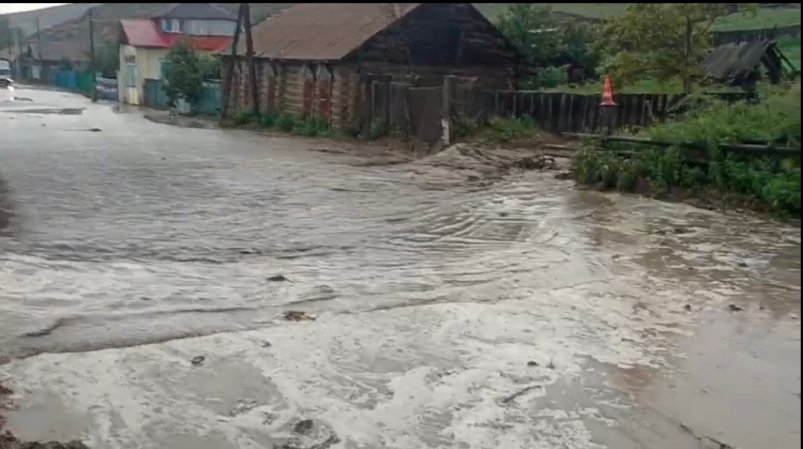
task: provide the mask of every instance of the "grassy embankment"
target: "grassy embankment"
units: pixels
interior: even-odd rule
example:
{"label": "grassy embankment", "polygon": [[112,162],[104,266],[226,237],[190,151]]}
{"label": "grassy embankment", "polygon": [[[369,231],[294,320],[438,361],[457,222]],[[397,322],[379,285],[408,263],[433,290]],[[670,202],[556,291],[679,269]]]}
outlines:
{"label": "grassy embankment", "polygon": [[[638,193],[660,198],[681,199],[707,199],[723,205],[749,208],[772,213],[783,218],[800,218],[800,153],[782,158],[769,154],[764,155],[720,151],[718,143],[766,143],[800,149],[800,83],[787,90],[775,89],[768,92],[762,102],[757,104],[737,103],[730,104],[709,99],[701,106],[683,116],[648,129],[643,134],[654,140],[673,143],[669,148],[663,149],[619,143],[609,143],[604,150],[594,145],[586,145],[574,159],[574,173],[579,183],[607,189]],[[680,143],[694,142],[697,148],[688,148]]]}

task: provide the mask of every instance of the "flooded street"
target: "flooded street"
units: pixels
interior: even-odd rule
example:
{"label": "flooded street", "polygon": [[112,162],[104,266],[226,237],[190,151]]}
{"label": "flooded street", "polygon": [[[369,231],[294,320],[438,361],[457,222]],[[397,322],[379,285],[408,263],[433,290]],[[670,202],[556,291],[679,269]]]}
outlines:
{"label": "flooded street", "polygon": [[[20,89],[15,93],[34,101],[0,102],[0,361],[0,382],[14,391],[5,415],[8,428],[24,440],[82,440],[92,449],[361,448],[571,448],[652,449],[707,448],[716,442],[740,449],[800,447],[800,228],[763,220],[620,195],[581,191],[547,171],[513,172],[490,184],[470,182],[435,156],[414,163],[375,165],[364,155],[330,152],[335,143],[212,129],[186,129],[149,122],[138,111],[114,113],[112,107],[66,93]],[[287,321],[285,312],[300,310],[315,320]]]}

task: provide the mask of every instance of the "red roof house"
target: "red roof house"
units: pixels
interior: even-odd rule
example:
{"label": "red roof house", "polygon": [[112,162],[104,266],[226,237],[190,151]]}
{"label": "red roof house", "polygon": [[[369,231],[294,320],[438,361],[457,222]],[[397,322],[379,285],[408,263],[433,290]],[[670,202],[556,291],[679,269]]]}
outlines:
{"label": "red roof house", "polygon": [[137,105],[148,104],[149,96],[144,86],[163,79],[165,69],[164,61],[171,47],[180,40],[186,42],[196,50],[211,53],[216,53],[230,46],[236,26],[236,18],[229,12],[213,4],[205,3],[181,3],[163,15],[149,19],[121,19],[120,71],[118,78],[118,90],[121,103]]}

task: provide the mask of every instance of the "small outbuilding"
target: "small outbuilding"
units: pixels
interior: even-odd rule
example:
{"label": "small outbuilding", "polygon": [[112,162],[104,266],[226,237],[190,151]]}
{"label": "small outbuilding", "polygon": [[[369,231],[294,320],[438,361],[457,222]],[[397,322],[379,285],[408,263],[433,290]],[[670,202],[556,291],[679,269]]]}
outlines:
{"label": "small outbuilding", "polygon": [[715,48],[702,63],[706,79],[710,81],[748,88],[760,79],[765,78],[773,84],[778,84],[781,80],[794,77],[799,71],[779,49],[775,41],[771,40],[762,40],[753,42],[727,43]]}
{"label": "small outbuilding", "polygon": [[[469,3],[330,3],[326,4],[298,4],[260,23],[252,31],[257,77],[258,100],[261,111],[317,118],[339,128],[351,124],[357,119],[360,97],[364,92],[366,79],[404,80],[417,87],[440,86],[445,76],[452,75],[476,78],[478,85],[496,88],[514,88],[518,74],[520,57],[516,49],[481,12]],[[245,36],[239,41],[232,79],[232,92],[223,101],[228,101],[229,111],[249,110],[252,99],[245,55]],[[225,87],[231,50],[222,52]]]}

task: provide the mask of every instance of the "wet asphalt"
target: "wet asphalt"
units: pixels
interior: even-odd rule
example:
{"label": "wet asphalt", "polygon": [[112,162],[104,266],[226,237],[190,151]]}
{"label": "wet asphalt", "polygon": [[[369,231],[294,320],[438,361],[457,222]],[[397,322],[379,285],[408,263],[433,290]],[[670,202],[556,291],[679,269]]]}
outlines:
{"label": "wet asphalt", "polygon": [[[81,439],[93,448],[639,448],[672,449],[724,444],[737,448],[791,448],[800,446],[800,228],[761,219],[626,196],[580,191],[546,171],[512,172],[490,183],[447,182],[450,164],[481,166],[494,156],[446,152],[413,163],[389,165],[367,163],[371,156],[350,151],[349,144],[215,129],[188,129],[153,123],[136,110],[123,110],[63,92],[21,89],[14,93],[32,101],[0,101],[0,360],[0,380],[15,391],[7,411],[8,428],[24,439]],[[315,319],[285,320],[289,310]]]}

